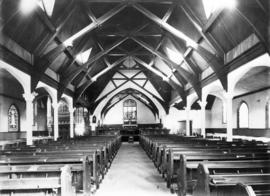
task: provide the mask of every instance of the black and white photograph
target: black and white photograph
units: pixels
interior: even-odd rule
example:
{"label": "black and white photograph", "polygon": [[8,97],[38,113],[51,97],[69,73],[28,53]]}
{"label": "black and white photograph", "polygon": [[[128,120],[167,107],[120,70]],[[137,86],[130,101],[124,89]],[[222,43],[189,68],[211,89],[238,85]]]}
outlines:
{"label": "black and white photograph", "polygon": [[0,196],[270,196],[270,0],[0,0]]}

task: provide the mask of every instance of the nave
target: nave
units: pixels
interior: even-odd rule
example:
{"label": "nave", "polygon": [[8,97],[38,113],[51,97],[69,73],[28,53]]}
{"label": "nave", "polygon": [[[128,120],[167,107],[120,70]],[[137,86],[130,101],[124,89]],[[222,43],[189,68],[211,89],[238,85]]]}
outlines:
{"label": "nave", "polygon": [[164,182],[164,181],[155,168],[152,161],[147,156],[145,152],[138,143],[131,144],[129,143],[124,143],[120,148],[112,164],[110,169],[105,178],[100,189],[96,191],[95,196],[113,195],[122,196],[128,195],[133,196],[137,195],[144,196],[152,196],[150,195],[159,196],[168,196],[172,195]]}

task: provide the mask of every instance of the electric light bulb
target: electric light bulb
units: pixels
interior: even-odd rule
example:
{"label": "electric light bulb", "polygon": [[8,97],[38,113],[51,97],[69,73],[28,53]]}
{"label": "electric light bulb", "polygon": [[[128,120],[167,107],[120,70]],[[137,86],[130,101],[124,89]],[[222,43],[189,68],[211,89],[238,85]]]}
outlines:
{"label": "electric light bulb", "polygon": [[31,12],[36,8],[37,4],[37,0],[21,0],[20,7],[21,11],[25,14],[29,14]]}

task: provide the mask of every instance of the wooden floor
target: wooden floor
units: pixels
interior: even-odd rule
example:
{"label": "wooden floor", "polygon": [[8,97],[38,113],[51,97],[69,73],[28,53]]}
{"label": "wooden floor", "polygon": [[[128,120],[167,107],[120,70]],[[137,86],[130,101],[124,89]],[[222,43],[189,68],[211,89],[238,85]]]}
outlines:
{"label": "wooden floor", "polygon": [[170,192],[166,187],[166,183],[159,174],[151,160],[147,156],[139,144],[127,144],[123,143],[109,170],[100,186],[99,190],[96,191],[95,196],[100,196],[115,195],[120,196],[124,195],[137,196],[174,196]]}

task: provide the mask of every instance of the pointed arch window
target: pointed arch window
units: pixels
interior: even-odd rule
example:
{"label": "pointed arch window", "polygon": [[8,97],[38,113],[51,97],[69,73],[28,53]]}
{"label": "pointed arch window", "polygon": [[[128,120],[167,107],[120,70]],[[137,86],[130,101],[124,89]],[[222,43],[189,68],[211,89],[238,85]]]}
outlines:
{"label": "pointed arch window", "polygon": [[15,105],[13,104],[9,107],[8,114],[8,130],[11,131],[15,131],[13,132],[19,131],[20,128],[19,125],[20,116],[19,111]]}
{"label": "pointed arch window", "polygon": [[124,114],[123,115],[124,119],[122,120],[124,120],[124,124],[136,124],[137,122],[137,106],[136,101],[131,99],[126,99],[128,100],[124,101],[123,106],[123,110]]}
{"label": "pointed arch window", "polygon": [[247,103],[243,101],[242,103],[241,101],[241,103],[238,110],[238,127],[241,128],[248,128],[249,126],[249,111]]}
{"label": "pointed arch window", "polygon": [[267,101],[265,109],[266,119],[266,128],[270,128],[270,100],[268,100],[268,103]]}

